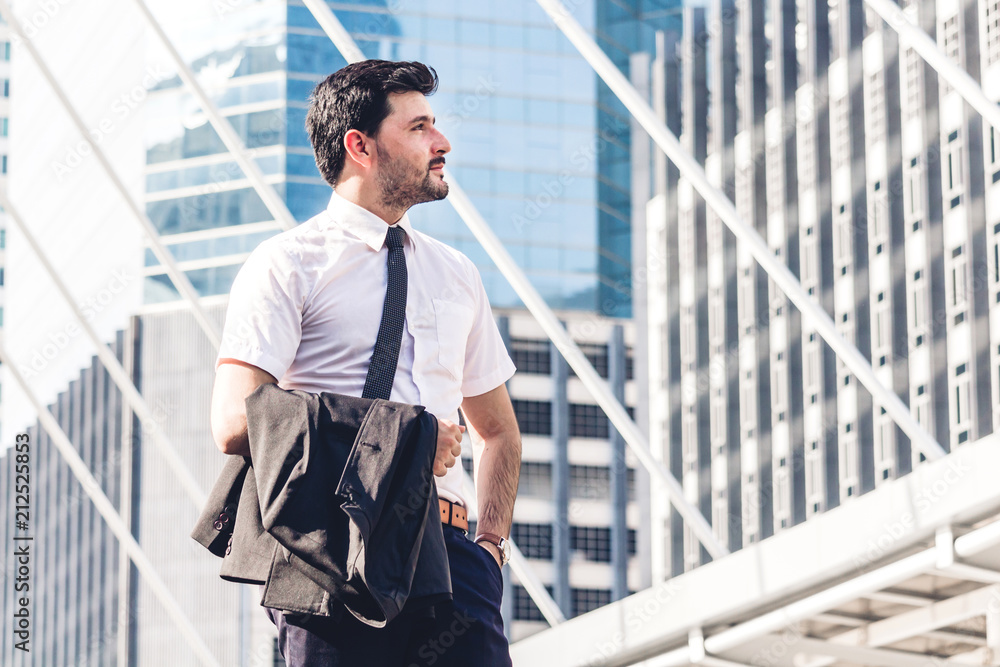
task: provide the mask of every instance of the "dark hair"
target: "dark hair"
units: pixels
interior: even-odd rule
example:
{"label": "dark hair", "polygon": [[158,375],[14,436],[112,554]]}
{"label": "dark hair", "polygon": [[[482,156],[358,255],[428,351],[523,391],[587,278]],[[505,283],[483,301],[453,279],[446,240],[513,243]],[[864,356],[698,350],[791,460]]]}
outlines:
{"label": "dark hair", "polygon": [[396,62],[380,60],[365,60],[348,65],[329,76],[315,87],[309,100],[310,104],[306,118],[306,129],[313,147],[316,163],[323,178],[334,187],[344,167],[346,156],[344,138],[348,131],[354,129],[376,137],[382,121],[391,113],[388,94],[415,91],[429,96],[437,89],[438,77],[433,68],[418,62]]}

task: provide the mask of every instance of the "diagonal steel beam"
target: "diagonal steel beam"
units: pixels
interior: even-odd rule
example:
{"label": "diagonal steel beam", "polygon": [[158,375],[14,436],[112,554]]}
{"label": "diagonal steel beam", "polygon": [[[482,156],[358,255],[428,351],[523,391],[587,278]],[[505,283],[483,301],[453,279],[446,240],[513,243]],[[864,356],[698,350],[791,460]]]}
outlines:
{"label": "diagonal steel beam", "polygon": [[172,255],[161,242],[157,230],[148,217],[132,197],[100,146],[94,142],[87,127],[31,40],[27,39],[17,18],[9,7],[7,0],[0,0],[0,15],[25,48],[48,83],[85,142],[90,146],[92,152],[135,218],[143,229],[152,247],[153,252],[165,267],[168,275],[180,294],[189,302],[194,317],[216,350],[220,347],[221,335],[218,327],[201,306],[198,295],[188,278],[178,267]]}
{"label": "diagonal steel beam", "polygon": [[[603,380],[510,255],[502,243],[479,213],[464,191],[449,173],[450,192],[447,199],[486,251],[526,306],[593,396],[640,461],[657,481],[666,487],[671,501],[692,531],[714,559],[730,553],[712,533],[710,524],[696,507],[685,499],[682,487],[662,462],[653,457],[647,439],[615,396],[607,382]],[[348,62],[354,62],[363,56],[353,40],[323,0],[303,0],[306,5]]]}
{"label": "diagonal steel beam", "polygon": [[198,657],[202,664],[212,667],[221,667],[216,659],[163,581],[141,547],[137,542],[120,516],[54,417],[38,399],[0,342],[0,363],[5,365],[36,410],[39,420],[58,451],[139,572],[150,587],[152,593],[161,603],[190,647]]}
{"label": "diagonal steel beam", "polygon": [[42,266],[71,310],[78,323],[92,342],[103,365],[119,389],[127,398],[132,409],[143,424],[151,424],[151,428],[143,430],[152,435],[160,453],[176,476],[185,492],[200,511],[208,498],[176,450],[159,425],[152,411],[116,357],[101,340],[96,331],[81,311],[64,281],[60,277],[46,254],[4,191],[0,187],[0,204],[28,242]]}
{"label": "diagonal steel beam", "polygon": [[[921,667],[954,665],[963,664],[956,661],[930,657],[926,654],[900,650],[852,645],[842,645],[821,639],[809,637],[797,638],[789,652],[793,654],[796,665],[801,664],[805,656],[822,655],[830,656],[830,662],[871,665],[882,667]],[[770,638],[772,642],[781,642],[783,637],[773,634]]]}
{"label": "diagonal steel beam", "polygon": [[787,267],[777,259],[758,232],[744,221],[729,198],[710,182],[703,167],[682,147],[678,140],[656,116],[652,109],[559,0],[536,0],[539,4],[666,155],[784,293],[861,383],[885,409],[899,427],[911,440],[914,446],[930,460],[945,456],[944,450],[914,418],[907,407],[898,396],[883,385],[875,374],[869,361],[838,332],[832,319],[806,291]]}
{"label": "diagonal steel beam", "polygon": [[966,102],[980,113],[983,118],[1000,132],[1000,107],[986,95],[981,86],[963,69],[951,60],[937,44],[896,4],[890,0],[863,0],[866,4],[886,22],[899,36],[902,43],[911,47],[950,85],[961,95]]}
{"label": "diagonal steel beam", "polygon": [[133,0],[133,4],[137,7],[151,30],[155,33],[174,64],[182,81],[195,96],[214,129],[274,218],[286,230],[296,227],[297,223],[287,207],[284,201],[270,184],[266,182],[263,173],[246,148],[229,121],[219,110],[198,82],[192,71],[143,0]]}

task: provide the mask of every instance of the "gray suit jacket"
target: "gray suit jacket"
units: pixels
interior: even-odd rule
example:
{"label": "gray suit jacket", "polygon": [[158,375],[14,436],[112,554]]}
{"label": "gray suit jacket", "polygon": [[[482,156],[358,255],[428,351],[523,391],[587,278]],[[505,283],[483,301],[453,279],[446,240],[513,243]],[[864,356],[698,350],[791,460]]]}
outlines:
{"label": "gray suit jacket", "polygon": [[413,609],[451,598],[451,582],[432,469],[436,449],[437,420],[422,407],[329,393],[313,394],[268,383],[257,388],[246,400],[251,457],[229,456],[191,536],[223,560],[220,575],[228,581],[265,584],[262,606],[327,617],[338,602],[368,626],[381,627],[400,613],[408,599]]}

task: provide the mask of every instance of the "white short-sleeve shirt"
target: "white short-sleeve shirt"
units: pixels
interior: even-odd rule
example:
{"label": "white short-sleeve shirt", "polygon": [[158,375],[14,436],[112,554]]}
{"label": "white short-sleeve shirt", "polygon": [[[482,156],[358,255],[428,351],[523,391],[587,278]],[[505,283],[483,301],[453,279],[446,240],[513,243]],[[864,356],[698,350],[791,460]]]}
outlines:
{"label": "white short-sleeve shirt", "polygon": [[[236,276],[231,292],[218,361],[229,357],[259,367],[278,379],[281,388],[361,396],[381,317],[387,282],[385,236],[388,225],[374,214],[334,193],[326,210],[301,225],[264,241],[254,250]],[[508,380],[515,370],[497,328],[476,266],[460,252],[412,228],[406,214],[396,224],[406,232],[404,248],[408,277],[404,332],[391,397],[393,401],[425,406],[431,414],[458,422],[458,409],[464,397],[486,393]],[[460,466],[456,465],[443,477],[435,477],[439,496],[465,504]]]}

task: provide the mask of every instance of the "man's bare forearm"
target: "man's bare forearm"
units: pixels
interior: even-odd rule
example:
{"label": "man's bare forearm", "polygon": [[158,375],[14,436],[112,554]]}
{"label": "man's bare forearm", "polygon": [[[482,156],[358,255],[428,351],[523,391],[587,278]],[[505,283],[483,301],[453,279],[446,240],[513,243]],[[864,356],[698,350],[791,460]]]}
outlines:
{"label": "man's bare forearm", "polygon": [[509,537],[520,469],[521,449],[520,435],[515,431],[502,433],[494,437],[485,439],[478,466],[476,483],[478,514],[477,533],[491,533],[505,537]]}

